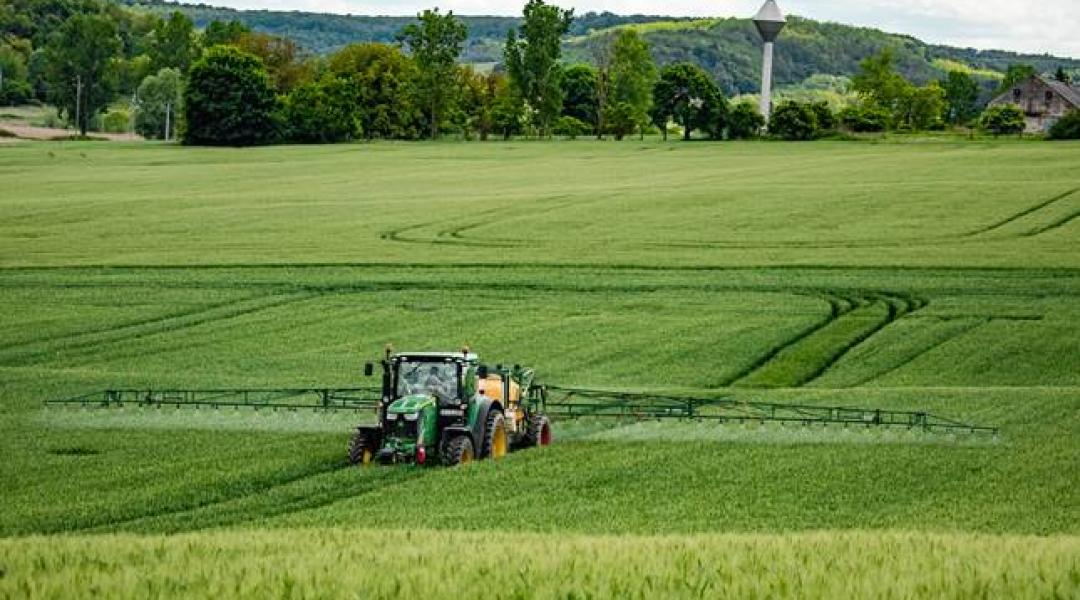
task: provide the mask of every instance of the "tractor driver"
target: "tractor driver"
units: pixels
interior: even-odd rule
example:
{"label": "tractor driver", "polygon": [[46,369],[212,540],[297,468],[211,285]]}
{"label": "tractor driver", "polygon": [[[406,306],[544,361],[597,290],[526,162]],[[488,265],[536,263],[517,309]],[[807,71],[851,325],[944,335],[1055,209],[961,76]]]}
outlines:
{"label": "tractor driver", "polygon": [[444,375],[438,365],[432,365],[429,370],[428,374],[424,381],[424,387],[431,393],[437,396],[439,400],[446,400],[450,399],[450,386]]}

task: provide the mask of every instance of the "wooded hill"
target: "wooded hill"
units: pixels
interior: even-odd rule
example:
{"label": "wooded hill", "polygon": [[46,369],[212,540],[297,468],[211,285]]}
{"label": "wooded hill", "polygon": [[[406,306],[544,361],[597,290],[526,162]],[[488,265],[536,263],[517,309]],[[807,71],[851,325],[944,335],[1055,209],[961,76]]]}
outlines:
{"label": "wooded hill", "polygon": [[[895,47],[900,72],[917,84],[936,79],[958,63],[987,79],[1004,72],[1010,63],[1031,64],[1039,72],[1052,73],[1059,67],[1080,74],[1080,59],[1025,54],[996,50],[979,50],[928,44],[910,36],[886,33],[875,29],[823,22],[791,16],[787,27],[778,41],[774,77],[778,85],[797,84],[814,74],[853,75],[861,60],[887,46]],[[592,62],[592,49],[618,27],[636,26],[649,42],[653,56],[660,65],[682,60],[694,61],[708,70],[727,94],[754,92],[759,88],[760,42],[749,19],[691,19],[640,15],[622,16],[609,13],[589,13],[576,16],[563,51],[568,62]],[[307,51],[321,55],[355,41],[393,42],[398,31],[416,19],[409,17],[357,16],[259,10],[238,10],[208,6],[137,0],[121,0],[126,5],[159,13],[181,10],[201,28],[213,20],[239,20],[255,30],[290,37]],[[481,16],[460,16],[470,31],[462,61],[475,63],[500,62],[507,29],[520,24],[517,17]]]}

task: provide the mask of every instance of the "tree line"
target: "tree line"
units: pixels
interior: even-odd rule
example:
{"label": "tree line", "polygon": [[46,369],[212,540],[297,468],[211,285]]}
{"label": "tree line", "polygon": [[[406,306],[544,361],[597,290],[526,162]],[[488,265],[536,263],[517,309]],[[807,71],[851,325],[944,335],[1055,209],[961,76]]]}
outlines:
{"label": "tree line", "polygon": [[[0,15],[5,38],[0,57],[27,57],[21,70],[9,67],[1,91],[51,102],[84,136],[101,113],[104,126],[124,127],[131,119],[137,132],[151,138],[180,138],[189,144],[248,145],[281,142],[325,143],[362,139],[436,139],[448,133],[468,139],[509,138],[517,135],[612,138],[676,131],[684,138],[741,139],[767,135],[792,140],[814,139],[839,132],[913,131],[977,124],[997,134],[1022,129],[1023,115],[1004,107],[980,116],[979,85],[971,75],[957,69],[938,81],[916,86],[898,72],[896,55],[888,48],[863,60],[851,84],[859,100],[837,111],[824,102],[781,101],[773,108],[768,127],[753,100],[727,97],[714,79],[696,63],[678,62],[658,68],[646,40],[634,27],[619,28],[592,47],[592,62],[565,65],[562,42],[575,20],[572,11],[537,0],[528,0],[516,27],[508,29],[499,69],[482,70],[459,63],[468,34],[465,24],[451,12],[427,9],[398,31],[395,43],[351,44],[327,56],[304,56],[290,39],[252,31],[238,21],[212,21],[201,31],[180,11],[161,18],[87,0],[10,0],[19,11]],[[1016,65],[1006,74],[1003,89],[1035,72],[1031,67]],[[107,109],[120,97],[129,97],[134,117],[121,108]]]}

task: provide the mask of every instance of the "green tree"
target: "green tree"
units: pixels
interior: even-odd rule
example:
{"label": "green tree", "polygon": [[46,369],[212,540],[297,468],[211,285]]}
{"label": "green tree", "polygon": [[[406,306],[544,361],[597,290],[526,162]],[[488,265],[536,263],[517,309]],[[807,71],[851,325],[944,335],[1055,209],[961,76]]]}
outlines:
{"label": "green tree", "polygon": [[514,87],[508,84],[499,91],[492,113],[493,129],[502,135],[503,139],[507,140],[520,133],[524,128],[527,117],[525,111],[524,102]]}
{"label": "green tree", "polygon": [[900,104],[897,109],[897,121],[909,129],[918,131],[940,126],[945,106],[945,92],[936,82],[932,82],[922,87],[911,87],[908,94],[900,100]]}
{"label": "green tree", "polygon": [[24,103],[33,97],[33,91],[28,80],[28,70],[26,64],[26,57],[10,45],[0,45],[0,104],[8,104],[12,105]]}
{"label": "green tree", "polygon": [[294,89],[284,101],[284,116],[290,140],[305,143],[331,143],[351,140],[360,136],[360,121],[354,100],[356,93],[352,88],[355,84],[350,80],[327,75],[318,81],[303,84]]}
{"label": "green tree", "polygon": [[455,107],[457,100],[456,62],[462,51],[467,34],[467,27],[449,11],[442,16],[437,9],[426,10],[418,16],[419,23],[410,24],[402,30],[400,37],[410,52],[417,66],[418,74],[415,88],[419,104],[424,112],[431,139],[437,139],[441,123]]}
{"label": "green tree", "polygon": [[1037,72],[1034,66],[1026,64],[1010,64],[1007,68],[1005,75],[994,94],[996,96],[1009,90],[1017,84],[1022,82],[1036,75]]}
{"label": "green tree", "polygon": [[654,123],[658,121],[665,123],[670,119],[682,126],[684,140],[689,140],[694,129],[708,130],[714,126],[716,113],[720,112],[718,108],[722,101],[718,88],[705,71],[694,63],[676,63],[663,68],[653,90],[653,103],[656,108],[652,113]]}
{"label": "green tree", "polygon": [[184,142],[188,144],[244,146],[270,143],[278,139],[280,131],[277,100],[265,69],[257,57],[231,46],[216,46],[206,51],[202,57],[192,65],[183,94],[183,106],[186,124]]}
{"label": "green tree", "polygon": [[970,74],[962,71],[950,71],[939,84],[944,91],[944,101],[945,105],[944,112],[945,119],[949,124],[957,125],[969,123],[978,113],[977,104],[980,90],[978,84]]}
{"label": "green tree", "polygon": [[1055,70],[1054,79],[1057,81],[1068,84],[1071,84],[1071,79],[1062,66],[1058,65]]}
{"label": "green tree", "polygon": [[819,133],[819,127],[815,110],[810,104],[791,101],[783,101],[776,105],[773,110],[768,123],[769,133],[787,140],[795,140],[804,141],[816,138]]}
{"label": "green tree", "polygon": [[121,43],[115,24],[107,18],[95,15],[76,14],[67,20],[52,36],[46,51],[47,80],[51,99],[77,126],[81,134],[85,135],[91,121],[113,98],[117,79],[115,65],[120,53]]}
{"label": "green tree", "polygon": [[240,21],[232,20],[226,22],[214,20],[207,24],[199,41],[203,47],[208,48],[216,45],[235,44],[243,35],[251,33],[251,29]]}
{"label": "green tree", "polygon": [[879,54],[864,59],[860,64],[859,72],[852,79],[853,90],[858,93],[864,103],[881,108],[892,115],[896,115],[900,109],[901,105],[911,93],[911,84],[895,70],[896,59],[894,51],[886,46]]}
{"label": "green tree", "polygon": [[508,84],[506,77],[501,73],[493,71],[488,73],[481,73],[474,71],[470,66],[461,67],[461,76],[463,88],[464,110],[466,121],[465,128],[470,135],[474,131],[481,141],[486,141],[495,127],[495,118],[497,106],[499,99],[506,91]]}
{"label": "green tree", "polygon": [[589,64],[575,64],[565,69],[562,80],[564,94],[562,115],[572,117],[578,120],[589,124],[594,130],[597,119],[597,70]]}
{"label": "green tree", "polygon": [[372,43],[350,44],[329,57],[327,69],[336,76],[351,79],[355,84],[356,95],[355,102],[359,108],[363,135],[368,138],[403,139],[415,138],[419,134],[420,114],[413,101],[416,70],[414,62],[399,49],[388,45]]}
{"label": "green tree", "polygon": [[181,12],[175,10],[168,18],[160,21],[154,27],[150,37],[149,55],[151,60],[151,72],[157,72],[164,68],[176,68],[183,72],[187,72],[192,62],[197,58],[198,48],[194,26],[191,20]]}
{"label": "green tree", "polygon": [[541,0],[528,0],[523,11],[523,20],[519,28],[509,30],[504,50],[504,56],[511,82],[522,99],[539,130],[541,136],[546,136],[552,121],[562,109],[561,67],[559,63],[562,37],[568,30],[573,17],[573,9],[563,10],[556,6],[546,4]]}
{"label": "green tree", "polygon": [[747,139],[756,137],[765,125],[765,120],[757,105],[749,101],[743,101],[735,105],[729,113],[727,126],[728,136],[732,139]]}
{"label": "green tree", "polygon": [[1025,127],[1024,112],[1018,107],[1011,104],[991,106],[984,111],[980,120],[980,124],[983,129],[992,133],[997,136],[1024,132]]}
{"label": "green tree", "polygon": [[[139,86],[136,95],[138,104],[135,121],[135,130],[144,137],[158,139],[165,138],[170,139],[174,137],[173,132],[178,130],[177,116],[183,113],[180,108],[181,90],[181,74],[177,68],[164,68],[154,75],[147,76]],[[166,136],[167,125],[169,132]]]}
{"label": "green tree", "polygon": [[628,134],[633,132],[638,123],[636,111],[635,107],[627,102],[622,102],[613,100],[609,100],[604,107],[604,122],[609,132],[612,133],[616,140],[621,140]]}
{"label": "green tree", "polygon": [[[638,127],[642,134],[649,121],[649,112],[652,102],[652,90],[657,78],[657,70],[649,51],[648,43],[633,29],[622,29],[616,34],[613,44],[610,71],[611,91],[607,98],[608,105],[613,105],[614,114],[627,115],[632,127]],[[619,139],[621,135],[616,134]]]}
{"label": "green tree", "polygon": [[298,85],[311,79],[313,74],[311,65],[299,59],[296,43],[289,38],[257,32],[241,34],[232,45],[259,58],[262,63],[275,90],[280,94],[286,94]]}
{"label": "green tree", "polygon": [[1080,139],[1080,109],[1073,109],[1065,114],[1056,122],[1051,127],[1048,132],[1048,138],[1052,140],[1075,140]]}

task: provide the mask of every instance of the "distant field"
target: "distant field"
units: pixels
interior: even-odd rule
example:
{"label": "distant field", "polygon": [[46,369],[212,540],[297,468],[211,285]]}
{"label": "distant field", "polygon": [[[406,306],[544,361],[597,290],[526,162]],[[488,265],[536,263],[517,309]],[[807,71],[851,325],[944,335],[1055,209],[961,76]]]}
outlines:
{"label": "distant field", "polygon": [[[119,144],[19,144],[0,147],[0,419],[0,596],[56,596],[92,585],[107,595],[135,597],[165,593],[230,595],[345,594],[359,585],[379,596],[428,593],[437,584],[465,592],[494,581],[504,597],[529,588],[541,597],[626,594],[836,597],[838,590],[887,597],[1073,597],[1080,589],[1080,221],[1080,144],[927,141],[918,143],[637,143],[383,144],[231,150]],[[462,469],[348,469],[343,462],[348,428],[366,416],[124,409],[113,411],[42,409],[40,401],[111,386],[348,386],[360,383],[359,365],[390,341],[400,348],[474,347],[488,360],[533,364],[548,383],[617,389],[729,394],[737,398],[917,410],[1002,428],[996,438],[863,430],[670,423],[556,423],[556,446]],[[462,543],[521,558],[514,570],[444,572],[430,566]],[[409,564],[397,578],[332,565]],[[266,549],[263,563],[244,562],[251,545]]]}

